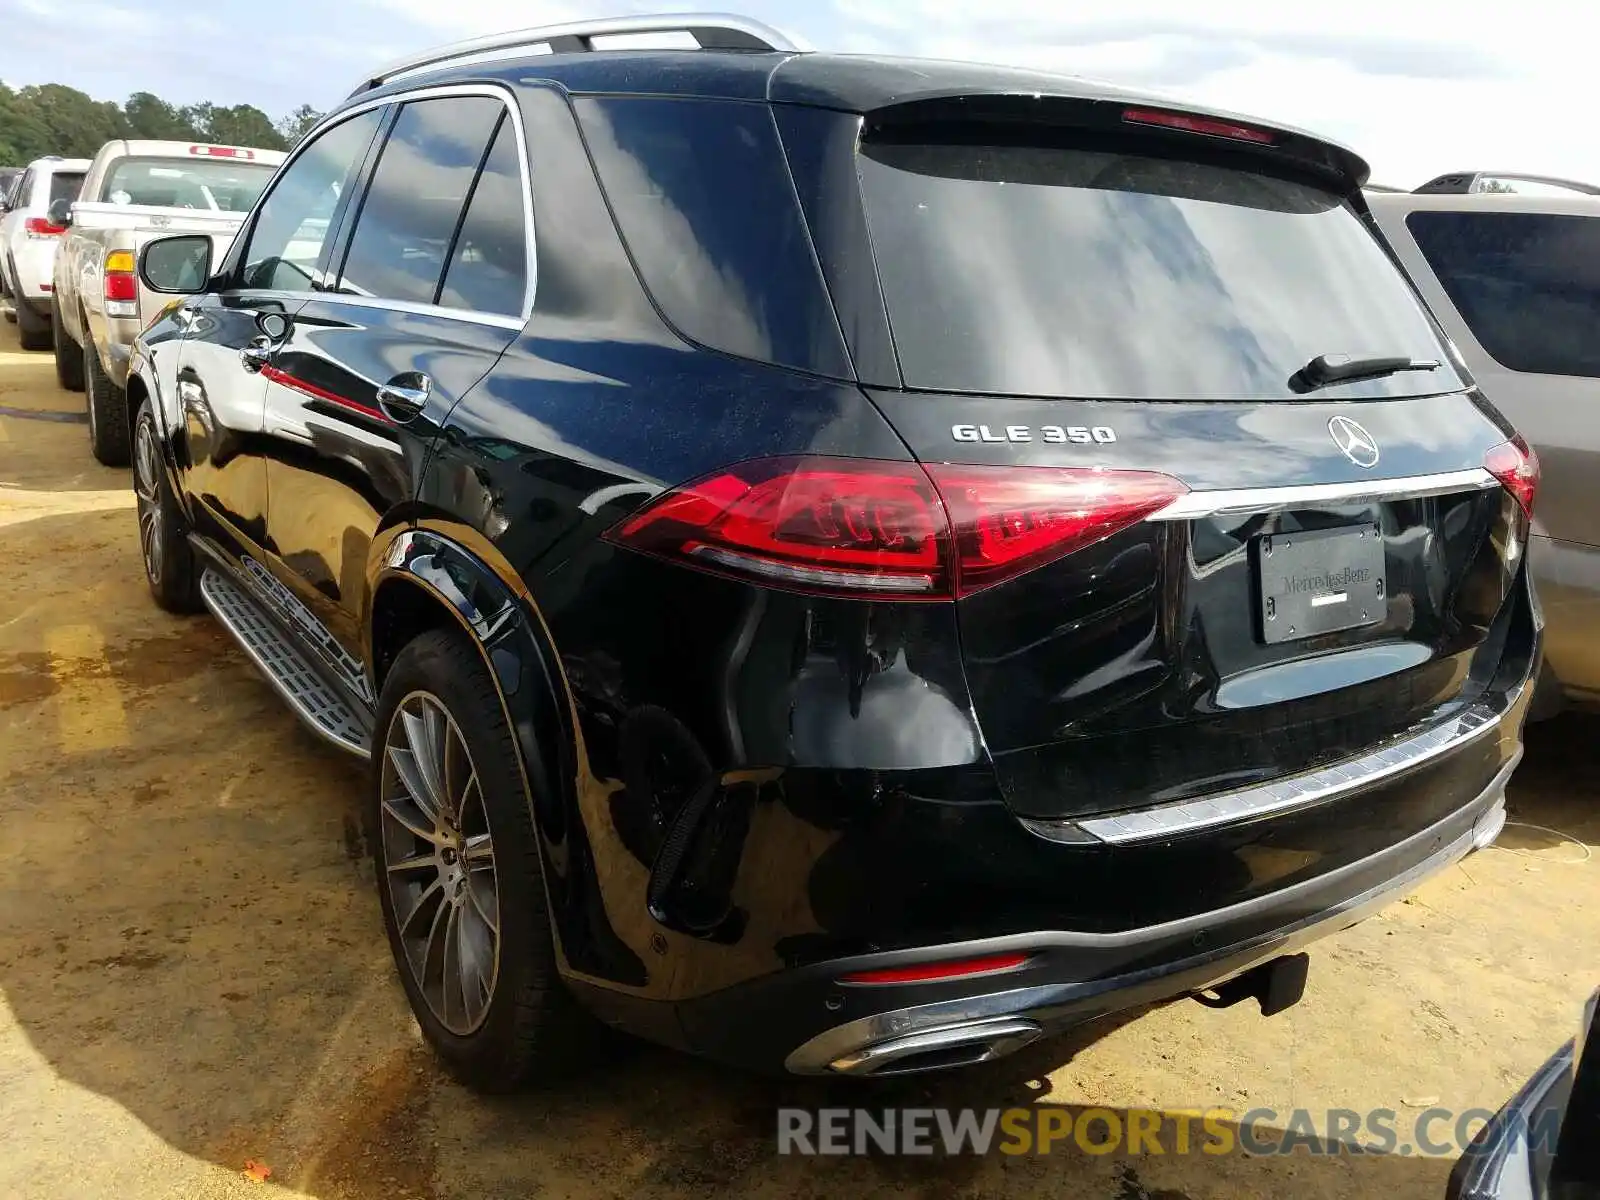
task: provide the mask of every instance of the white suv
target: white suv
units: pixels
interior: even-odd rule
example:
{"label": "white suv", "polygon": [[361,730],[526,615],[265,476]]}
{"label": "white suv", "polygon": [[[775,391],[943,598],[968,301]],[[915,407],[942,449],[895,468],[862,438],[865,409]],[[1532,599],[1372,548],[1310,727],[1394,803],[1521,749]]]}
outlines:
{"label": "white suv", "polygon": [[9,306],[5,318],[18,324],[23,349],[49,349],[53,342],[51,316],[53,259],[64,228],[51,224],[47,214],[53,200],[76,198],[90,163],[85,159],[66,159],[52,156],[31,162],[11,192],[14,205],[0,216],[0,290]]}
{"label": "white suv", "polygon": [[1539,455],[1543,475],[1527,553],[1546,618],[1545,673],[1535,715],[1545,715],[1562,700],[1600,708],[1600,187],[1575,181],[1498,172],[1462,172],[1437,178],[1411,194],[1367,194],[1376,222],[1457,348],[1488,399],[1517,426]]}

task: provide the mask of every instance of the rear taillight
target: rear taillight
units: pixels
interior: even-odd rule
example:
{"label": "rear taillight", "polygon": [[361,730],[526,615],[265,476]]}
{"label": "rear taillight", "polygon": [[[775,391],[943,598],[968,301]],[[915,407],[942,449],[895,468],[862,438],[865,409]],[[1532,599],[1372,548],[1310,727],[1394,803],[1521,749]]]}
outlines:
{"label": "rear taillight", "polygon": [[1484,465],[1516,500],[1527,515],[1532,515],[1540,477],[1540,465],[1537,455],[1520,435],[1492,448],[1485,457]]}
{"label": "rear taillight", "polygon": [[1150,515],[1187,491],[1177,479],[1150,473],[1067,468],[935,466],[839,458],[805,457],[759,460],[740,464],[659,497],[606,534],[612,542],[712,571],[735,574],[806,591],[906,599],[951,599],[990,587],[1094,543]]}
{"label": "rear taillight", "polygon": [[114,250],[105,255],[102,288],[106,315],[114,317],[132,317],[137,315],[137,303],[138,295],[135,258],[132,252],[124,250]]}
{"label": "rear taillight", "polygon": [[1123,122],[1161,127],[1202,135],[1220,137],[1269,146],[1275,141],[1275,135],[1269,131],[1201,115],[1158,109],[1127,109],[1122,114]]}
{"label": "rear taillight", "polygon": [[27,236],[39,238],[58,237],[66,233],[66,227],[57,225],[44,218],[31,217],[24,220],[24,231]]}
{"label": "rear taillight", "polygon": [[1036,468],[983,467],[937,464],[927,467],[948,510],[958,565],[959,594],[970,594],[1088,546],[1138,522],[1184,494],[1188,488],[1172,477],[1156,473],[1078,468]]}

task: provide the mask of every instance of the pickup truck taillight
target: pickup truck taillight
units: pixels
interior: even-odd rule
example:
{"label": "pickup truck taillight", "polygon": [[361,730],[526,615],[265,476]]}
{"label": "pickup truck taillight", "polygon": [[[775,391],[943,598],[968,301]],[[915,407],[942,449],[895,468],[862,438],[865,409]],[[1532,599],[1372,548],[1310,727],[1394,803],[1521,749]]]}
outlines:
{"label": "pickup truck taillight", "polygon": [[109,317],[136,318],[138,314],[137,305],[138,296],[135,258],[131,251],[117,250],[106,254],[103,275],[103,293],[105,314]]}
{"label": "pickup truck taillight", "polygon": [[42,238],[58,237],[65,234],[66,230],[64,226],[55,225],[45,218],[31,217],[24,220],[24,230],[27,237]]}

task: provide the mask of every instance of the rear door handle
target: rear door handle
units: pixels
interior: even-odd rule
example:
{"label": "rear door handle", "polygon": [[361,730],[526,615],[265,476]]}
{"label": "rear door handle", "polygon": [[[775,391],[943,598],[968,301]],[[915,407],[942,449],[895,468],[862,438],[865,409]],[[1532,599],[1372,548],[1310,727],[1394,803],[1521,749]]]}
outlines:
{"label": "rear door handle", "polygon": [[418,416],[426,405],[431,394],[431,380],[425,374],[409,372],[395,377],[377,389],[376,398],[379,406],[385,414],[398,423],[406,423]]}

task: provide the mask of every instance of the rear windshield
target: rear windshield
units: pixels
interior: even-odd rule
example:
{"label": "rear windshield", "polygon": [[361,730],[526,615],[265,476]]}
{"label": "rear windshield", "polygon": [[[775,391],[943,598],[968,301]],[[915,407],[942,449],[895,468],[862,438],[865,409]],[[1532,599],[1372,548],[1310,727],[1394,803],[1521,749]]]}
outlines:
{"label": "rear windshield", "polygon": [[249,211],[275,170],[273,166],[227,160],[128,157],[116,162],[103,186],[106,200],[114,204],[143,205],[237,212]]}
{"label": "rear windshield", "polygon": [[54,172],[50,177],[50,189],[49,202],[53,203],[60,200],[74,200],[78,198],[85,175],[81,172]]}
{"label": "rear windshield", "polygon": [[1507,369],[1523,372],[1600,377],[1600,344],[1594,333],[1600,326],[1600,219],[1576,215],[1491,212],[1417,211],[1407,216],[1407,227],[1464,321],[1485,351]]}
{"label": "rear windshield", "polygon": [[936,138],[922,134],[862,143],[858,165],[873,244],[906,386],[917,388],[1005,394],[1176,400],[1297,400],[1289,378],[1319,354],[1405,356],[1442,362],[1438,369],[1328,387],[1314,395],[1350,397],[1425,394],[1463,387],[1412,290],[1362,220],[1336,196],[1310,184],[1229,165],[1153,157],[1120,143],[1000,144],[993,131],[940,130]]}

